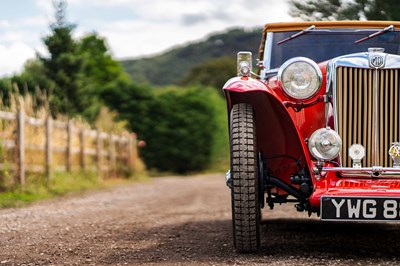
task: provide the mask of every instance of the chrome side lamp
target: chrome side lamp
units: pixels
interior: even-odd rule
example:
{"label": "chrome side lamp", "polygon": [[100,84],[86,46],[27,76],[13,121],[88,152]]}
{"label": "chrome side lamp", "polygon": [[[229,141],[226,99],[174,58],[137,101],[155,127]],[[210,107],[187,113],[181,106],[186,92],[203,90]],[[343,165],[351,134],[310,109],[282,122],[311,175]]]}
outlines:
{"label": "chrome side lamp", "polygon": [[398,142],[394,142],[390,148],[389,150],[389,154],[391,157],[393,161],[393,167],[396,168],[400,168],[400,143]]}
{"label": "chrome side lamp", "polygon": [[355,168],[360,168],[362,167],[361,160],[364,158],[365,154],[365,149],[362,145],[358,144],[353,144],[349,149],[349,156],[351,157],[352,161],[352,167]]}

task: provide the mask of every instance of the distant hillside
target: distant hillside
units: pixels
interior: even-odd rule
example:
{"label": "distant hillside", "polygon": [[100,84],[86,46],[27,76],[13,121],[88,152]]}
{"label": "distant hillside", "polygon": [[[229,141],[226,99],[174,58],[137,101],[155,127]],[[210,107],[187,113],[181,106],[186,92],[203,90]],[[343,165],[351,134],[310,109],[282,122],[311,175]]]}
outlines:
{"label": "distant hillside", "polygon": [[174,48],[160,55],[144,58],[132,60],[122,60],[121,64],[134,81],[140,83],[146,83],[157,86],[172,85],[180,83],[192,68],[197,65],[216,58],[226,56],[236,58],[237,52],[245,50],[253,52],[253,61],[257,58],[260,41],[262,32],[261,28],[249,31],[241,29],[232,29],[225,33],[220,33],[209,36],[206,40],[195,42],[182,46]]}

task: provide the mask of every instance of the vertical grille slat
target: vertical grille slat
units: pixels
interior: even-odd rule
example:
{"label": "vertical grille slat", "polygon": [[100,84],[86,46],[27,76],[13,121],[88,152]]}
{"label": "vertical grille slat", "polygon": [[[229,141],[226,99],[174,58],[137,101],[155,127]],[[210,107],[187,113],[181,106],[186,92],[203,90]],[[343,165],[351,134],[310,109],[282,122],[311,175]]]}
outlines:
{"label": "vertical grille slat", "polygon": [[[387,109],[394,110],[396,109],[393,109],[395,104],[394,103],[394,89],[390,89],[389,95],[390,105]],[[395,86],[394,79],[395,79],[394,74],[395,74],[394,70],[390,70],[390,74],[389,81],[392,87]],[[389,140],[393,140],[394,139],[393,130],[390,130],[389,135]],[[393,120],[394,118],[394,112],[389,112],[388,115],[390,118],[390,120]],[[394,127],[395,129],[395,124]]]}
{"label": "vertical grille slat", "polygon": [[[347,115],[343,115],[343,131],[345,132],[349,131],[347,130],[348,112],[348,106],[347,97],[347,93],[343,93],[347,91],[348,91],[347,82],[344,81],[347,81],[347,71],[344,71],[343,78],[343,90],[342,94],[343,98],[344,108],[343,113]],[[343,138],[343,146],[348,147],[347,144],[347,138]],[[348,159],[347,155],[344,159],[346,164],[347,164],[347,159]]]}
{"label": "vertical grille slat", "polygon": [[[358,90],[358,97],[363,100],[363,96],[362,91],[363,93],[362,87],[363,89],[362,82],[362,77],[363,77],[361,68],[360,70],[359,68],[357,72],[358,74],[358,85],[359,83]],[[363,133],[362,121],[361,116],[358,120],[357,129],[358,127],[358,139],[362,139],[362,131]],[[362,103],[361,101],[358,105],[358,114],[362,114]]]}
{"label": "vertical grille slat", "polygon": [[[397,129],[400,127],[399,122],[399,111],[398,113],[399,107],[399,101],[394,100],[394,106],[393,110],[394,116],[394,129],[395,129]],[[394,138],[395,140],[399,140],[400,138],[400,130],[397,130],[397,132],[394,130]],[[399,97],[399,90],[394,90],[394,99],[398,99]],[[395,75],[395,80],[394,84],[396,84],[397,85],[399,80],[398,77],[398,73],[396,70]]]}
{"label": "vertical grille slat", "polygon": [[[366,149],[366,155],[362,162],[364,167],[380,166],[387,167],[392,167],[392,161],[388,153],[388,151],[392,142],[400,141],[400,120],[399,122],[400,93],[399,74],[400,70],[396,69],[369,69],[346,67],[339,66],[336,70],[336,96],[337,130],[342,139],[343,144],[341,156],[341,164],[345,167],[352,167],[352,162],[348,154],[348,148],[353,144],[362,144]],[[374,110],[378,111],[377,121],[378,129],[376,133],[378,135],[378,140],[375,144],[374,122]],[[374,104],[374,84],[378,84],[378,101]],[[373,154],[374,144],[377,148],[377,152],[378,164],[375,165]],[[374,106],[377,102],[378,106]]]}
{"label": "vertical grille slat", "polygon": [[[385,95],[383,104],[385,105],[384,112],[385,124],[384,128],[390,129],[390,125],[389,124],[391,120],[388,111],[390,109],[390,105],[389,92],[393,90],[392,84],[389,81],[390,70],[384,72],[385,74],[385,87],[389,88],[388,90],[384,90],[384,95]],[[389,159],[388,151],[390,147],[390,141],[389,137],[391,129],[387,132],[384,132],[383,135],[384,139],[383,140],[385,147],[383,150],[387,152],[382,153],[384,154],[384,162],[388,162],[390,158]]]}
{"label": "vertical grille slat", "polygon": [[378,76],[379,78],[379,87],[378,91],[379,95],[379,108],[378,106],[379,113],[378,118],[379,116],[379,122],[378,120],[379,128],[379,137],[381,140],[376,144],[378,147],[379,157],[379,164],[383,160],[384,162],[384,156],[383,152],[385,147],[384,136],[385,123],[384,118],[384,109],[385,105],[384,100],[385,102],[384,95],[385,89],[381,89],[386,87],[385,86],[384,81],[385,83],[385,72],[381,71],[380,70]]}

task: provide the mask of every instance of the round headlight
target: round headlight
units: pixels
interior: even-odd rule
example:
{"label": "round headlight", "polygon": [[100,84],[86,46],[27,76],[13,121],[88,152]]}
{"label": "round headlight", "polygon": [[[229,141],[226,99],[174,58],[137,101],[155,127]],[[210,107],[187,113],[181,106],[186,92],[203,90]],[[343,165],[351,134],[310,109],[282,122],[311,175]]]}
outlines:
{"label": "round headlight", "polygon": [[312,155],[316,158],[320,160],[330,160],[336,157],[340,152],[342,143],[339,135],[335,131],[328,128],[322,128],[317,130],[313,133],[309,139],[308,147]]}
{"label": "round headlight", "polygon": [[285,62],[280,68],[278,74],[278,78],[280,81],[283,88],[284,93],[289,97],[299,100],[307,99],[315,95],[319,90],[321,86],[322,74],[320,69],[317,64],[313,61],[307,58],[303,57],[295,57]]}

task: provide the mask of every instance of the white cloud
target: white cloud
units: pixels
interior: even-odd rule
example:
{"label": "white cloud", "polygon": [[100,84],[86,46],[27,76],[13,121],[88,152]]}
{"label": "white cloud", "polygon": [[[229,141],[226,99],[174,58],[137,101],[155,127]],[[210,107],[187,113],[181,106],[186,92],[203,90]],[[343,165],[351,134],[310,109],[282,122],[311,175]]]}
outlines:
{"label": "white cloud", "polygon": [[6,29],[10,27],[11,25],[9,21],[7,20],[0,20],[0,28],[2,28]]}
{"label": "white cloud", "polygon": [[[261,26],[268,22],[283,21],[291,20],[288,14],[288,6],[285,0],[218,0],[111,0],[68,0],[67,17],[78,24],[74,36],[80,37],[86,33],[95,31],[100,35],[106,38],[113,55],[118,58],[135,57],[158,53],[173,46],[200,39],[214,32],[218,32],[234,26],[248,27]],[[23,17],[18,17],[18,11],[13,12],[16,16],[8,19],[0,20],[0,75],[20,70],[26,59],[34,57],[34,50],[45,51],[41,40],[49,31],[49,24],[53,20],[54,10],[52,0],[35,0],[31,15]]]}
{"label": "white cloud", "polygon": [[135,17],[128,19],[114,22],[104,25],[100,25],[98,32],[107,38],[113,51],[113,53],[117,58],[132,57],[157,53],[178,44],[199,39],[213,32],[219,31],[236,26],[251,28],[257,26],[262,27],[266,22],[287,21],[291,19],[287,13],[287,6],[286,2],[279,0],[271,0],[267,1],[263,0],[236,0],[230,1],[228,5],[225,1],[220,1],[200,0],[196,1],[174,0],[167,1],[159,0],[147,1],[149,0],[131,0],[130,3],[126,0],[126,8],[129,8],[134,1],[135,5],[135,14],[139,14],[139,18]]}
{"label": "white cloud", "polygon": [[49,26],[49,19],[43,16],[29,16],[31,17],[26,17],[16,20],[13,24],[14,27],[47,27],[48,24]]}
{"label": "white cloud", "polygon": [[[82,6],[86,5],[91,6],[117,6],[122,5],[124,6],[128,4],[134,4],[138,1],[134,0],[111,0],[113,1],[107,0],[69,0],[68,2],[69,4],[73,4],[78,6]],[[42,0],[45,1],[47,0]]]}
{"label": "white cloud", "polygon": [[50,14],[54,12],[53,9],[54,9],[53,5],[53,1],[51,0],[35,0],[35,5],[37,8],[45,13]]}
{"label": "white cloud", "polygon": [[8,46],[0,45],[0,76],[10,75],[19,72],[26,61],[27,60],[35,57],[35,51],[28,45],[22,42],[17,42]]}

